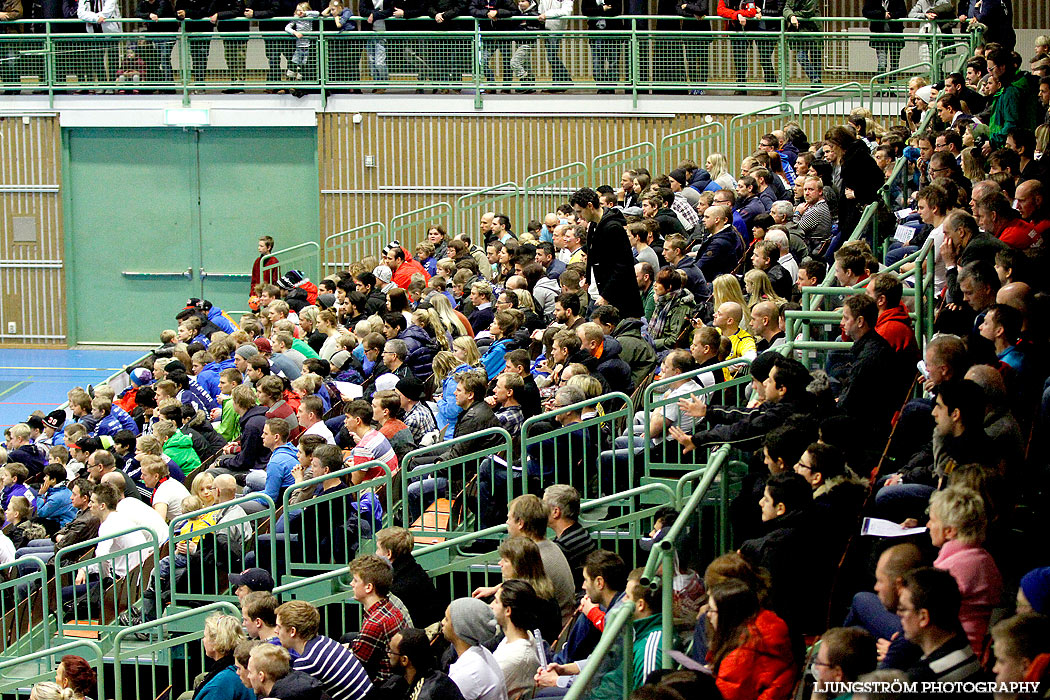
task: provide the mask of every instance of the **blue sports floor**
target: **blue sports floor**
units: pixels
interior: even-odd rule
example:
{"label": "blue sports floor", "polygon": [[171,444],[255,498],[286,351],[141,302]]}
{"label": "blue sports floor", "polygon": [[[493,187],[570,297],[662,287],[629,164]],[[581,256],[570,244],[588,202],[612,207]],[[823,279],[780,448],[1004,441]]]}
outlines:
{"label": "blue sports floor", "polygon": [[85,387],[89,384],[98,384],[145,354],[146,349],[109,350],[97,349],[46,349],[42,350],[0,349],[0,430],[24,420],[36,409],[49,412],[66,401],[67,392],[75,386]]}

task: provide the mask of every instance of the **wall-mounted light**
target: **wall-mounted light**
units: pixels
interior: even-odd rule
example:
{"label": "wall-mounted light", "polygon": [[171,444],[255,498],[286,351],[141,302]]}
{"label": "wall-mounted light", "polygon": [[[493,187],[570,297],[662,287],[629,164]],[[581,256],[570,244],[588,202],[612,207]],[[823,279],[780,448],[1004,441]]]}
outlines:
{"label": "wall-mounted light", "polygon": [[164,111],[164,124],[169,126],[184,127],[193,127],[208,126],[210,122],[209,108],[171,108]]}

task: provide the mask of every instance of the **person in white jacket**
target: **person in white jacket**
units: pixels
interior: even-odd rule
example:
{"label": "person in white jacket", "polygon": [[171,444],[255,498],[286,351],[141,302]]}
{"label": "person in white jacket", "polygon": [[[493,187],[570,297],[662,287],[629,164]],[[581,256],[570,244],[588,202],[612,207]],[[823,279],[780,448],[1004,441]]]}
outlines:
{"label": "person in white jacket", "polygon": [[571,83],[570,75],[561,57],[560,50],[563,37],[556,32],[563,32],[567,28],[568,20],[562,18],[573,15],[573,0],[538,0],[539,20],[550,34],[544,38],[544,46],[546,55],[552,71],[552,80],[556,83]]}
{"label": "person in white jacket", "polygon": [[[113,34],[121,32],[121,16],[118,0],[79,0],[77,6],[77,17],[87,24],[87,30],[91,33],[99,32]],[[94,42],[84,47],[84,75],[79,77],[86,81],[90,75],[97,82],[112,82],[118,65],[118,42],[108,40],[103,42]]]}
{"label": "person in white jacket", "polygon": [[[919,34],[932,34],[935,28],[933,20],[944,19],[954,19],[953,4],[945,0],[917,0],[909,13],[909,18],[932,20],[922,24],[919,29]],[[925,62],[930,60],[930,47],[927,42],[919,43],[920,61]]]}

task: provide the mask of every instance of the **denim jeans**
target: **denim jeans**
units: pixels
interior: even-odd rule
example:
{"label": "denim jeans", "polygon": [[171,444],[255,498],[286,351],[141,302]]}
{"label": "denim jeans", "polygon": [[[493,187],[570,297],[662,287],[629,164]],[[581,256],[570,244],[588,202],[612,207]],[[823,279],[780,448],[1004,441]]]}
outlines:
{"label": "denim jeans", "polygon": [[384,39],[369,39],[366,45],[366,50],[371,68],[372,76],[373,80],[377,82],[386,82],[389,77],[389,70],[387,62],[387,53]]}

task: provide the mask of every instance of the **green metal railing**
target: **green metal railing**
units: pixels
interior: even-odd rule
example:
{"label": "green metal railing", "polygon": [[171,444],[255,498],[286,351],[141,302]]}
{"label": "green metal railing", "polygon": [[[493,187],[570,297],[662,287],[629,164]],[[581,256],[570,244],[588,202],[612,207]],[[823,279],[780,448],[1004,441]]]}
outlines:
{"label": "green metal railing", "polygon": [[386,227],[387,240],[398,240],[410,252],[414,251],[416,245],[421,241],[426,239],[426,232],[431,226],[440,225],[447,232],[451,231],[454,219],[452,206],[448,202],[442,201],[397,214],[391,218]]}
{"label": "green metal railing", "polygon": [[686,159],[701,159],[698,165],[703,166],[702,158],[712,153],[726,153],[726,127],[720,122],[710,122],[669,134],[661,139],[658,151],[658,162],[666,173],[678,167],[678,163]]}
{"label": "green metal railing", "polygon": [[[413,450],[405,456],[400,473],[400,504],[393,506],[401,517],[394,517],[392,521],[413,530],[417,538],[448,538],[467,531],[469,514],[481,513],[484,505],[476,477],[482,469],[488,468],[491,473],[513,458],[513,437],[503,428],[489,428],[481,431]],[[442,454],[456,446],[469,444],[465,453],[453,458],[438,458]],[[439,499],[446,499],[428,513],[434,494]],[[448,516],[448,525],[442,528],[436,515]],[[424,516],[418,527],[413,525],[420,516]],[[506,494],[511,493],[509,479]],[[461,522],[455,522],[456,517],[461,518]]]}
{"label": "green metal railing", "polygon": [[[88,640],[79,640],[40,650],[12,659],[0,661],[0,693],[7,697],[29,697],[32,686],[36,683],[46,681],[54,681],[56,677],[56,668],[64,655],[75,655],[85,659],[89,665],[98,672],[96,684],[97,690],[96,698],[104,698],[103,653],[98,643]],[[119,694],[114,697],[120,700]]]}
{"label": "green metal railing", "polygon": [[[392,476],[387,465],[376,460],[363,464],[308,479],[285,490],[282,500],[283,547],[284,563],[290,576],[308,576],[314,572],[342,569],[355,555],[374,552],[374,534],[381,526],[384,518],[389,520],[394,497],[394,485],[401,482]],[[326,481],[334,479],[342,481],[344,486],[328,493],[306,496],[305,500],[292,503],[297,494],[308,494]],[[356,485],[346,485],[353,473],[381,467],[383,474]],[[381,515],[376,509],[377,505],[383,509]]]}
{"label": "green metal railing", "polygon": [[[275,549],[273,539],[260,537],[261,532],[274,533],[276,508],[272,500],[264,494],[254,493],[173,518],[169,525],[169,552],[171,571],[170,579],[159,583],[162,596],[176,608],[203,604],[217,600],[237,600],[229,590],[228,576],[244,569],[245,558],[252,554],[257,562],[275,562]],[[263,502],[264,508],[251,514],[227,515],[230,510],[250,502]],[[179,532],[192,520],[210,515],[217,520],[216,524],[184,532]],[[185,566],[177,567],[175,558],[180,548],[196,550],[193,554],[183,554]],[[202,554],[210,550],[210,557],[207,562]]]}
{"label": "green metal railing", "polygon": [[519,202],[520,189],[515,182],[508,181],[503,183],[469,192],[457,198],[455,205],[455,220],[458,228],[456,232],[469,232],[474,237],[471,227],[472,223],[478,221],[483,214],[490,211],[496,214],[506,214],[514,222],[520,221]]}
{"label": "green metal railing", "polygon": [[[673,661],[669,655],[676,637],[673,622],[673,586],[675,565],[675,543],[682,535],[685,528],[695,524],[699,508],[715,481],[724,482],[724,470],[729,453],[729,446],[725,445],[713,452],[710,460],[705,467],[683,476],[680,481],[700,479],[698,485],[685,503],[679,503],[680,513],[667,533],[653,548],[646,562],[641,583],[661,592],[662,668],[672,668]],[[576,700],[590,693],[595,682],[610,684],[608,697],[617,696],[628,699],[634,687],[633,666],[633,606],[626,605],[607,615],[603,634],[589,661],[566,695],[566,700]]]}
{"label": "green metal railing", "polygon": [[[202,648],[205,619],[212,614],[223,613],[241,618],[240,606],[230,602],[216,602],[204,606],[166,616],[157,620],[118,630],[113,641],[113,697],[118,700],[129,699],[161,698],[167,689],[171,689],[167,697],[175,698],[187,690],[192,691],[195,678],[207,670],[207,661]],[[100,685],[104,676],[101,672],[99,678]]]}
{"label": "green metal railing", "polygon": [[[81,90],[162,91],[180,94],[188,104],[194,91],[243,90],[318,91],[324,101],[331,92],[353,89],[434,89],[472,92],[480,108],[483,92],[502,89],[518,91],[579,89],[622,90],[636,101],[641,91],[770,88],[782,96],[822,89],[824,74],[855,81],[870,76],[872,40],[882,39],[903,51],[927,57],[945,54],[946,33],[871,34],[865,18],[817,18],[821,32],[789,32],[781,17],[763,17],[765,31],[727,32],[722,17],[705,18],[711,29],[692,18],[673,16],[624,17],[616,30],[588,30],[586,16],[565,17],[568,28],[557,31],[524,31],[509,17],[493,32],[489,21],[460,16],[448,31],[438,31],[429,19],[388,19],[385,32],[338,32],[329,17],[316,22],[299,43],[276,26],[291,18],[266,20],[264,31],[253,31],[250,19],[227,19],[214,26],[204,18],[187,21],[144,22],[133,18],[112,20],[123,32],[84,34],[80,20],[17,20],[27,32],[0,36],[0,53],[6,57],[0,77],[3,86],[56,94]],[[890,20],[906,30],[929,24],[926,20]],[[520,72],[512,76],[509,58],[517,51],[523,59]],[[968,46],[976,45],[975,33],[966,37]]]}
{"label": "green metal railing", "polygon": [[797,115],[794,106],[786,102],[781,102],[733,116],[729,122],[727,132],[728,145],[726,155],[732,168],[746,156],[749,155],[756,149],[761,137],[781,127],[784,122],[795,119]]}
{"label": "green metal railing", "polygon": [[642,166],[649,167],[654,165],[657,152],[656,145],[649,141],[645,141],[619,148],[594,156],[591,161],[589,177],[592,183],[596,185],[619,182],[621,173],[626,170]]}
{"label": "green metal railing", "polygon": [[278,276],[294,269],[301,269],[311,280],[320,280],[320,245],[314,241],[309,241],[276,251],[271,254],[278,262],[263,264],[260,269],[260,279],[266,279],[271,270],[276,270]]}
{"label": "green metal railing", "polygon": [[[651,432],[650,418],[653,414],[677,403],[680,398],[699,398],[709,405],[734,406],[745,406],[747,401],[744,391],[751,381],[749,372],[750,362],[742,357],[655,381],[644,390],[642,408],[636,420],[642,424],[638,447],[645,447],[646,476],[652,476],[655,469],[661,472],[691,470],[708,458],[703,450],[694,450],[686,455],[681,454],[680,444],[667,436],[657,445],[653,444],[655,436]],[[716,383],[688,393],[670,395],[669,388],[678,383],[697,379],[709,373],[716,374]]]}
{"label": "green metal railing", "polygon": [[388,241],[387,226],[381,222],[370,222],[325,237],[320,254],[325,275],[348,268],[352,262],[359,261],[368,256],[372,256],[379,262],[381,251]]}
{"label": "green metal railing", "polygon": [[[625,470],[616,462],[605,457],[606,452],[612,450],[615,436],[623,424],[629,424],[634,414],[633,404],[626,394],[615,392],[567,406],[552,409],[528,419],[522,426],[517,478],[521,481],[521,493],[541,493],[546,486],[557,483],[573,483],[585,501],[637,486],[640,475],[635,469],[634,436],[629,434]],[[578,422],[565,425],[559,424],[558,417],[576,412],[594,414]]]}
{"label": "green metal railing", "polygon": [[577,161],[529,175],[524,179],[522,188],[523,196],[523,215],[541,220],[547,212],[552,212],[561,204],[567,201],[572,192],[588,185],[589,171],[585,163]]}
{"label": "green metal railing", "polygon": [[[118,614],[128,609],[144,595],[150,580],[154,580],[159,562],[159,543],[157,534],[145,527],[133,527],[106,536],[94,538],[56,552],[54,562],[56,586],[55,607],[58,618],[56,627],[60,637],[66,636],[69,632],[110,633],[120,629]],[[115,543],[118,539],[137,532],[144,534],[143,543],[119,548],[107,554],[97,555],[97,546],[103,543]],[[78,591],[77,576],[80,571],[86,574],[84,591]],[[127,572],[124,577],[117,576],[117,563]],[[85,552],[90,552],[90,556],[83,557]],[[65,610],[68,602],[71,609]]]}
{"label": "green metal railing", "polygon": [[[0,651],[0,658],[23,655],[44,649],[50,643],[52,619],[50,602],[54,593],[49,590],[47,572],[44,561],[37,557],[23,557],[17,561],[0,565]],[[31,570],[24,574],[19,574],[22,568]]]}

